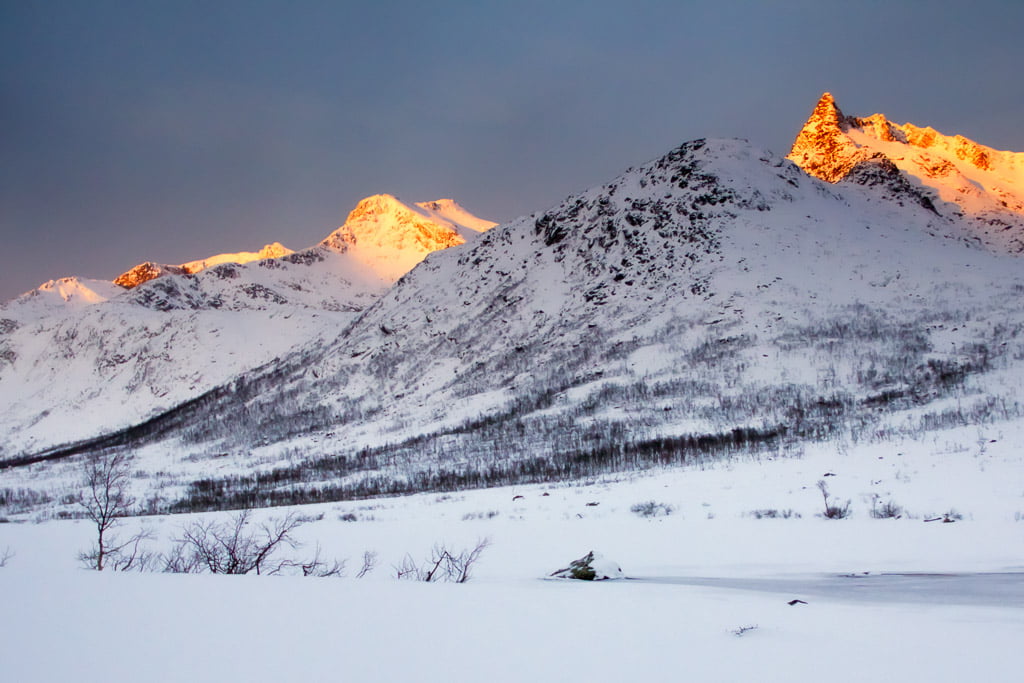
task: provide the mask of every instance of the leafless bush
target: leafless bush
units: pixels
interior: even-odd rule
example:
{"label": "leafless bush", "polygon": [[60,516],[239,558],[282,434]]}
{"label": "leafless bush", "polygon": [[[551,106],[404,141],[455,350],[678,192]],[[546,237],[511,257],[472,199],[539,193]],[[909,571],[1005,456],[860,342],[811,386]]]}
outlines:
{"label": "leafless bush", "polygon": [[872,518],[879,519],[898,519],[902,517],[904,513],[904,508],[891,500],[887,501],[883,503],[879,503],[879,499],[876,495],[873,499],[873,505],[870,513]]}
{"label": "leafless bush", "polygon": [[321,558],[321,550],[318,543],[313,558],[308,561],[297,563],[302,571],[302,576],[325,577],[343,577],[346,564],[344,560],[333,560],[329,563]]}
{"label": "leafless bush", "polygon": [[86,467],[84,489],[77,497],[77,503],[83,508],[85,516],[96,526],[97,540],[90,549],[79,554],[79,559],[86,567],[100,571],[109,568],[117,571],[144,570],[150,567],[155,559],[153,554],[144,548],[143,542],[151,539],[150,532],[143,530],[123,540],[112,533],[122,518],[131,514],[136,499],[129,494],[130,474],[127,456],[122,453],[102,455],[90,460]]}
{"label": "leafless bush", "polygon": [[9,547],[5,547],[0,553],[0,567],[5,567],[9,561],[16,555]]}
{"label": "leafless bush", "polygon": [[235,515],[227,522],[206,521],[192,523],[184,528],[182,534],[165,560],[165,571],[179,573],[247,574],[251,572],[270,575],[280,574],[290,570],[300,571],[305,576],[343,576],[344,562],[334,561],[329,563],[321,559],[319,546],[312,559],[304,561],[283,554],[288,549],[296,549],[300,545],[292,534],[303,522],[293,514],[280,519],[270,519],[253,529],[250,511],[246,510]]}
{"label": "leafless bush", "polygon": [[845,504],[841,506],[830,502],[830,497],[828,491],[826,482],[823,480],[819,480],[817,486],[823,496],[825,507],[823,516],[828,519],[842,519],[850,516],[850,502],[848,499]]}
{"label": "leafless bush", "polygon": [[437,544],[433,547],[430,558],[420,564],[415,561],[410,554],[406,554],[401,564],[394,567],[397,579],[407,579],[427,582],[442,581],[458,583],[468,582],[473,568],[486,548],[490,546],[490,540],[485,538],[477,541],[474,547],[455,554],[442,544]]}
{"label": "leafless bush", "polygon": [[648,518],[662,516],[668,516],[675,510],[670,504],[660,503],[652,500],[646,502],[634,504],[630,509],[630,511],[642,517]]}

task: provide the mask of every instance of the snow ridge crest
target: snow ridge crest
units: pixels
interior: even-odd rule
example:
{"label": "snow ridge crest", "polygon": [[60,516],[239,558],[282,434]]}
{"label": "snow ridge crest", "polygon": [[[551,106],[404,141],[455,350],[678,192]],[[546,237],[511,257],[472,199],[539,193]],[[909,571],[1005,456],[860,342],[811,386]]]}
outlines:
{"label": "snow ridge crest", "polygon": [[865,175],[875,179],[883,175],[890,178],[893,189],[909,190],[923,203],[934,202],[937,213],[952,218],[965,217],[972,230],[971,237],[994,251],[1024,254],[1024,153],[996,150],[959,135],[945,135],[930,127],[920,127],[911,123],[895,124],[880,112],[864,117],[846,116],[830,92],[824,92],[797,136],[787,157],[809,174],[830,183],[845,181],[864,184]]}

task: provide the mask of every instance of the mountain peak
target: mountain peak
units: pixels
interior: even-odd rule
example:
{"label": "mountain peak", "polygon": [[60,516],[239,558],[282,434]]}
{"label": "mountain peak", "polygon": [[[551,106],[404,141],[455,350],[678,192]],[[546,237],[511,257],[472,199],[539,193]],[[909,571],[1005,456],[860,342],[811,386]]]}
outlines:
{"label": "mountain peak", "polygon": [[342,253],[349,253],[372,268],[385,279],[396,280],[425,258],[429,253],[461,244],[496,224],[473,216],[451,199],[444,199],[410,205],[389,194],[378,194],[362,199],[349,214],[346,222],[321,242],[321,246]]}
{"label": "mountain peak", "polygon": [[812,175],[828,182],[837,182],[847,175],[858,162],[864,160],[864,155],[857,154],[857,148],[844,133],[849,124],[830,93],[824,92],[793,143],[788,158]]}
{"label": "mountain peak", "polygon": [[410,211],[409,207],[402,203],[398,198],[390,194],[382,193],[369,196],[359,201],[356,206],[349,214],[346,223],[360,220],[370,216],[391,215],[399,214]]}
{"label": "mountain peak", "polygon": [[896,124],[880,113],[860,118],[843,115],[831,93],[825,92],[797,136],[787,157],[811,175],[831,183],[849,179],[856,182],[855,169],[866,163],[894,167],[906,177],[904,184],[922,197],[948,203],[945,207],[937,206],[937,210],[945,216],[964,215],[972,226],[977,237],[991,249],[1024,254],[1024,154],[996,150],[959,135],[945,135],[930,127],[920,127],[910,123]]}

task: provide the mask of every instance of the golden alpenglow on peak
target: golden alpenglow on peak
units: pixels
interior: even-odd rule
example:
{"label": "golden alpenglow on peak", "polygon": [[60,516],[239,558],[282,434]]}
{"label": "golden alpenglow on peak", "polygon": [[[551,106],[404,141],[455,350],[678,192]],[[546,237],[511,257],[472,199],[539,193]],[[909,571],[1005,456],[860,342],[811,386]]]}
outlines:
{"label": "golden alpenglow on peak", "polygon": [[859,117],[843,115],[831,93],[827,92],[821,96],[808,119],[797,135],[787,158],[815,177],[833,184],[848,178],[857,167],[889,164],[902,172],[915,190],[933,202],[937,213],[945,216],[964,215],[972,226],[974,235],[989,249],[1024,254],[1024,154],[993,149],[960,135],[946,135],[930,127],[920,127],[910,123],[896,124],[880,113]]}

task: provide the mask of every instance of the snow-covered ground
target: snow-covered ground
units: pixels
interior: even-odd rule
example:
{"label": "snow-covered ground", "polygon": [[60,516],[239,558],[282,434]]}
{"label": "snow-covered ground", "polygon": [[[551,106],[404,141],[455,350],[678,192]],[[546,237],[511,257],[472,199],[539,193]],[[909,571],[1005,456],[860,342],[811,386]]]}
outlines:
{"label": "snow-covered ground", "polygon": [[[0,557],[6,547],[15,553],[0,571],[0,601],[6,614],[0,632],[0,676],[7,681],[329,681],[475,681],[622,680],[757,681],[1018,681],[1024,660],[1024,463],[1019,453],[1024,424],[996,423],[871,444],[820,443],[808,446],[801,457],[736,459],[698,468],[662,470],[594,481],[335,503],[296,509],[311,520],[298,529],[307,556],[318,543],[327,557],[349,558],[347,578],[96,573],[77,568],[76,554],[92,541],[86,521],[0,524]],[[485,537],[491,540],[470,582],[460,585],[397,581],[394,568],[407,553],[423,560],[436,542],[458,551]],[[618,562],[630,580],[592,583],[543,578],[593,549]],[[126,530],[146,524],[164,547],[193,517],[164,517],[125,521]],[[850,518],[824,520],[820,480],[839,505],[850,499]],[[376,551],[380,564],[366,578],[354,578],[364,550]],[[891,501],[906,510],[900,519],[875,519],[869,511]],[[650,500],[659,514],[645,518],[630,509]],[[288,509],[255,512],[260,517],[283,517]],[[924,521],[947,513],[956,522]],[[766,509],[788,518],[764,519]]]}

